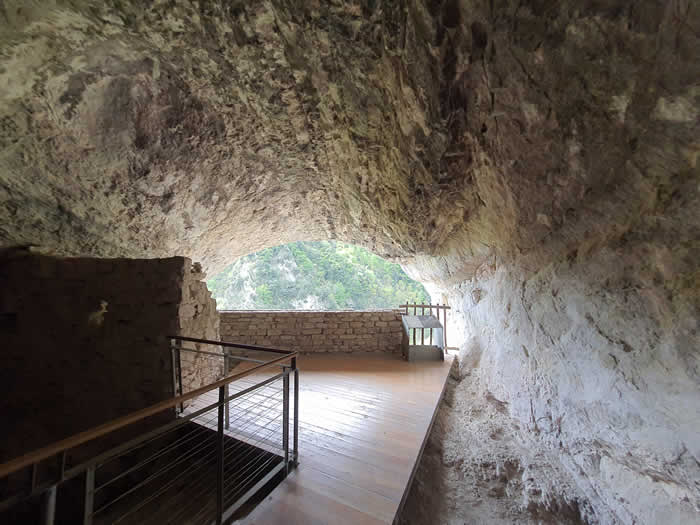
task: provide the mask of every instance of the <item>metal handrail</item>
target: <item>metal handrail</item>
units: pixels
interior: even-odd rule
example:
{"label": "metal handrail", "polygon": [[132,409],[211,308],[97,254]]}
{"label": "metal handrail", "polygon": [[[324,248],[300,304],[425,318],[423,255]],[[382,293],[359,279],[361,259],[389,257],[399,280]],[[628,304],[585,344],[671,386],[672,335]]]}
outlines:
{"label": "metal handrail", "polygon": [[264,352],[268,352],[282,354],[296,354],[296,351],[285,350],[262,346],[245,344],[234,343],[219,341],[179,336],[167,336],[171,339],[182,341],[216,345],[224,347],[239,348]]}
{"label": "metal handrail", "polygon": [[[438,304],[435,305],[431,304],[419,304],[413,303],[409,305],[408,300],[405,304],[399,305],[399,308],[406,310],[401,315],[409,315],[409,308],[413,308],[413,315],[417,315],[417,309],[421,307],[421,315],[425,315],[425,309],[429,309],[429,315],[433,315],[431,310],[435,309],[437,314],[438,321],[440,321],[440,310],[443,310],[443,316],[444,320],[443,325],[443,341],[444,353],[447,354],[447,311],[452,308],[446,304],[442,305]],[[421,344],[424,344],[424,330],[421,328]],[[430,342],[432,345],[432,329],[430,329]],[[416,341],[416,329],[414,329],[414,345]]]}
{"label": "metal handrail", "polygon": [[417,308],[448,309],[452,308],[448,305],[440,305],[439,303],[435,304],[423,304],[407,303],[405,304],[399,305],[399,308]]}
{"label": "metal handrail", "polygon": [[0,478],[5,477],[18,471],[86,443],[128,426],[134,423],[174,407],[208,392],[218,389],[240,379],[297,357],[297,352],[246,345],[241,345],[208,340],[176,336],[169,336],[173,339],[225,346],[246,348],[285,354],[265,363],[226,377],[182,395],[168,399],[79,433],[4,463],[0,465]]}

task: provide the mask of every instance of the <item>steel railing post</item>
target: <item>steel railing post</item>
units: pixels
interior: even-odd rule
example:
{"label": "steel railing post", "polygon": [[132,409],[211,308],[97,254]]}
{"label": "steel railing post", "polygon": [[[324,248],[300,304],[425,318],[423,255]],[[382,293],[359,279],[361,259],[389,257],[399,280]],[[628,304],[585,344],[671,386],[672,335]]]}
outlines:
{"label": "steel railing post", "polygon": [[[173,374],[173,396],[181,396],[183,393],[181,360],[181,341],[177,339],[171,339],[171,355]],[[184,413],[184,406],[181,402],[179,405],[179,412]]]}
{"label": "steel railing post", "polygon": [[[171,347],[170,345],[171,353],[172,375],[172,384],[173,388],[172,393],[173,397],[176,397],[178,395],[177,374],[177,367],[176,346],[177,342],[175,339],[171,339]],[[176,409],[175,409],[177,414],[177,407]]]}
{"label": "steel railing post", "polygon": [[297,366],[297,362],[296,358],[292,358],[292,366],[294,370],[294,413],[293,436],[293,461],[295,468],[298,464],[298,439],[299,417],[299,372]]}
{"label": "steel railing post", "polygon": [[218,420],[217,432],[218,430],[217,457],[217,507],[216,521],[217,525],[221,525],[223,519],[224,489],[224,404],[226,399],[225,394],[225,386],[220,386],[219,391]]}
{"label": "steel railing post", "polygon": [[42,494],[42,525],[54,525],[56,501],[57,485],[53,485]]}
{"label": "steel railing post", "polygon": [[[225,428],[227,431],[230,427],[230,408],[228,398],[230,394],[228,382],[225,386]],[[229,357],[226,353],[224,356],[224,376],[227,377],[230,371]]]}
{"label": "steel railing post", "polygon": [[[181,350],[182,344],[178,339],[177,343],[176,354],[178,377],[179,395],[182,396],[183,394],[183,377],[182,373]],[[184,413],[184,404],[180,402],[180,413]]]}
{"label": "steel railing post", "polygon": [[[446,336],[447,318],[447,308],[443,308],[444,316],[444,322],[443,333],[444,341],[445,353],[447,353],[447,340]],[[445,306],[447,306],[446,303]]]}
{"label": "steel railing post", "polygon": [[285,476],[289,471],[289,371],[289,367],[284,367],[283,384],[283,444],[285,468]]}
{"label": "steel railing post", "polygon": [[63,482],[65,479],[66,466],[67,456],[65,449],[61,454],[60,462],[59,481],[59,482]]}
{"label": "steel railing post", "polygon": [[85,475],[85,487],[83,525],[91,525],[93,521],[94,495],[95,483],[95,466],[91,466],[87,468]]}

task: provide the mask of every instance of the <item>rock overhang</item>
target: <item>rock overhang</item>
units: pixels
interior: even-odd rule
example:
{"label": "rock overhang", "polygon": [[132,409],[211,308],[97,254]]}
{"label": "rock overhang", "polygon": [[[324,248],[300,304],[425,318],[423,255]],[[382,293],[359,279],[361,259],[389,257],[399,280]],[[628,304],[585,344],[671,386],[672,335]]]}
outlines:
{"label": "rock overhang", "polygon": [[[647,1],[623,8],[616,2],[521,2],[518,8],[475,1],[385,4],[362,2],[255,3],[179,2],[152,5],[123,1],[113,7],[78,2],[48,6],[5,1],[0,45],[0,243],[34,244],[59,254],[139,257],[181,254],[203,262],[210,275],[237,256],[288,241],[336,239],[361,245],[400,262],[434,293],[448,296],[470,346],[480,347],[484,383],[509,403],[511,413],[527,428],[532,417],[564,421],[557,439],[540,431],[535,438],[561,450],[572,472],[585,472],[579,482],[624,521],[653,519],[649,506],[615,499],[614,475],[626,476],[629,486],[646,487],[644,473],[665,471],[680,487],[677,509],[693,499],[690,437],[699,428],[691,416],[698,407],[687,402],[697,390],[699,217],[698,166],[698,16],[697,9],[678,14],[678,4]],[[619,397],[627,411],[597,399],[600,387]],[[670,444],[650,430],[662,426],[678,439]],[[624,459],[631,445],[640,461]],[[595,469],[605,456],[605,476]]]}

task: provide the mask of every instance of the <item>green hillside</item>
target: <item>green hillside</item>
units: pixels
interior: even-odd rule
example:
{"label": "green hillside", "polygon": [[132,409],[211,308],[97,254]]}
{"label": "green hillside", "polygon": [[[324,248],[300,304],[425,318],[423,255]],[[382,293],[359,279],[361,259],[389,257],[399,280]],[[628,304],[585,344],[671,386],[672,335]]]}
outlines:
{"label": "green hillside", "polygon": [[299,242],[271,248],[240,258],[207,282],[220,310],[247,309],[315,309],[320,310],[351,309],[394,308],[406,301],[429,302],[429,297],[422,285],[408,277],[399,265],[390,263],[360,247],[332,241]]}

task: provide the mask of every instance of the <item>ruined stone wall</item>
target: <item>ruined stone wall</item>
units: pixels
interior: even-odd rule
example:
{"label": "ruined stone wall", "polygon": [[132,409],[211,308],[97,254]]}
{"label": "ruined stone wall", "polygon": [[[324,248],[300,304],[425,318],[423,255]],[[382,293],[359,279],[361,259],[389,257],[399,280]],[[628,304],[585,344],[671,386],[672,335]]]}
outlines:
{"label": "ruined stone wall", "polygon": [[291,350],[307,353],[318,352],[384,352],[397,353],[401,351],[401,345],[404,332],[402,326],[400,313],[393,310],[371,311],[235,311],[221,312],[221,334],[224,341],[259,345]]}
{"label": "ruined stone wall", "polygon": [[[220,340],[219,323],[219,315],[216,309],[216,303],[203,280],[205,276],[199,265],[195,264],[190,272],[185,272],[182,290],[182,299],[179,310],[180,335],[216,341]],[[180,355],[182,371],[183,392],[187,392],[214,382],[223,376],[223,358],[219,359],[214,357],[182,350]],[[188,348],[216,353],[223,353],[220,346],[199,343],[181,342],[183,350]]]}
{"label": "ruined stone wall", "polygon": [[121,259],[59,258],[30,254],[22,250],[10,250],[0,258],[0,375],[0,417],[3,423],[0,458],[7,459],[172,396],[172,373],[168,334],[217,337],[218,317],[204,285],[191,270],[190,260],[180,257],[138,260]]}

